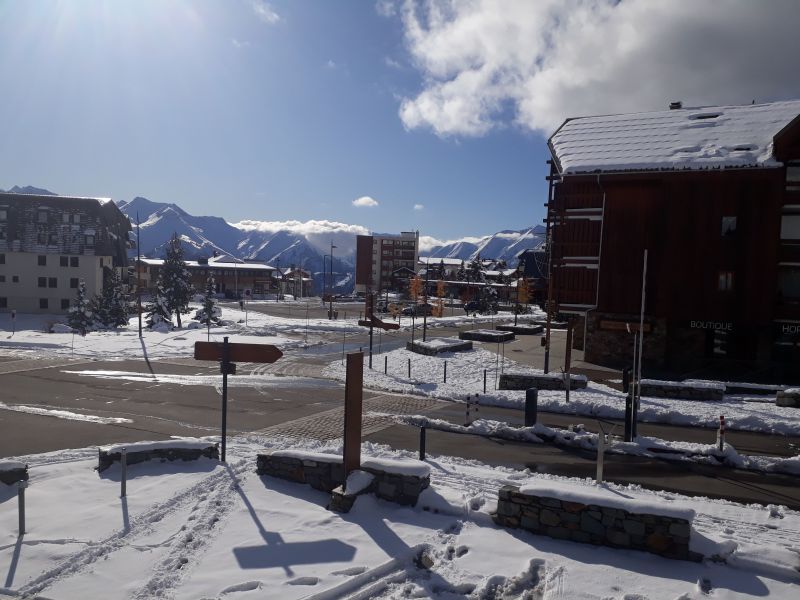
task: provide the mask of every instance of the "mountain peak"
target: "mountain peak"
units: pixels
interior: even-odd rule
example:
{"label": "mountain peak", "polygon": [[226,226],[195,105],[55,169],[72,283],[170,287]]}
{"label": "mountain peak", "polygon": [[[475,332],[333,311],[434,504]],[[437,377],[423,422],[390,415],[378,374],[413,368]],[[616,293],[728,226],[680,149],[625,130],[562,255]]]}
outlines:
{"label": "mountain peak", "polygon": [[[48,190],[43,188],[39,188],[32,186],[20,186],[15,185],[11,189],[7,190],[10,193],[53,196],[58,195]],[[4,190],[0,190],[1,193]]]}

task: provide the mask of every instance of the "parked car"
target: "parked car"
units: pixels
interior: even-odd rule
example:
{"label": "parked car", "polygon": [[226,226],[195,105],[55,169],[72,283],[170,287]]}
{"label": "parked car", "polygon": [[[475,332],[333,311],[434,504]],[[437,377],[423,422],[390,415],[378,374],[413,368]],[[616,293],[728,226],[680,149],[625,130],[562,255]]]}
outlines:
{"label": "parked car", "polygon": [[410,305],[402,310],[402,314],[406,316],[430,316],[433,311],[432,305],[428,304],[418,304],[414,305]]}
{"label": "parked car", "polygon": [[463,307],[466,313],[477,312],[481,310],[481,303],[477,300],[471,300],[464,304]]}

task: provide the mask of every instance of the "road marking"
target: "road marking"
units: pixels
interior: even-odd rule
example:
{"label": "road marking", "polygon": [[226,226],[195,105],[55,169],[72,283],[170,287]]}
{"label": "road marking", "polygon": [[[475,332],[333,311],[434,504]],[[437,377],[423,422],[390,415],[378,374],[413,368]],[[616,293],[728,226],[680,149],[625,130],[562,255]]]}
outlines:
{"label": "road marking", "polygon": [[84,363],[88,363],[92,361],[86,359],[60,358],[54,358],[50,359],[44,358],[39,359],[22,359],[5,362],[0,363],[0,374],[9,374],[43,369],[54,368]]}

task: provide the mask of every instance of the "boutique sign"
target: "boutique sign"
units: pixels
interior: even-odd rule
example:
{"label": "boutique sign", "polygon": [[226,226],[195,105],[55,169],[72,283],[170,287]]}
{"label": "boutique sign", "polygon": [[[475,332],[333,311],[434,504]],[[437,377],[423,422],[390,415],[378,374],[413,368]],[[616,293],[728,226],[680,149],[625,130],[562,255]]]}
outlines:
{"label": "boutique sign", "polygon": [[733,323],[729,322],[705,320],[692,320],[688,322],[691,329],[697,329],[710,330],[722,332],[733,332]]}

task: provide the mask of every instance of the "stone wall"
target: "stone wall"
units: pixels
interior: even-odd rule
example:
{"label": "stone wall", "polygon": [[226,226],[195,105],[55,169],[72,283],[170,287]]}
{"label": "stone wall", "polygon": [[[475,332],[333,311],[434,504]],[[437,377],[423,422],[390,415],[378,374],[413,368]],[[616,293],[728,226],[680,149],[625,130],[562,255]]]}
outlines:
{"label": "stone wall", "polygon": [[442,353],[468,351],[473,349],[473,343],[470,341],[462,341],[458,342],[454,340],[453,343],[449,343],[445,345],[436,346],[420,342],[406,342],[406,349],[409,351],[430,356],[435,356]]}
{"label": "stone wall", "polygon": [[711,384],[695,385],[690,382],[676,383],[678,382],[661,382],[654,380],[649,380],[643,379],[641,383],[641,396],[648,397],[667,398],[691,400],[706,401],[719,401],[723,399],[725,391],[725,384]]}
{"label": "stone wall", "polygon": [[545,328],[541,325],[529,325],[522,324],[518,325],[497,325],[496,328],[499,331],[506,331],[514,333],[516,335],[537,335],[542,333]]}
{"label": "stone wall", "polygon": [[[182,447],[168,448],[156,448],[140,451],[126,451],[126,463],[130,465],[152,460],[167,460],[172,461],[177,460],[190,461],[205,457],[218,460],[219,456],[218,444],[211,444],[204,448],[186,448]],[[110,452],[100,449],[99,453],[97,471],[101,472],[108,468],[115,462],[121,462],[121,452]]]}
{"label": "stone wall", "polygon": [[793,388],[777,392],[776,403],[777,406],[800,408],[800,388]]}
{"label": "stone wall", "polygon": [[[631,364],[633,356],[633,347],[634,335],[624,330],[606,330],[600,328],[600,321],[625,321],[639,324],[639,315],[628,315],[609,313],[601,313],[591,312],[588,317],[588,322],[586,326],[586,347],[584,351],[584,361],[610,367],[623,368]],[[662,365],[666,355],[666,338],[667,328],[665,319],[654,319],[646,318],[644,323],[650,325],[650,331],[645,332],[644,355],[644,361],[649,364]],[[576,329],[574,339],[583,338],[583,330]]]}
{"label": "stone wall", "polygon": [[329,492],[344,483],[344,469],[341,457],[331,456],[331,460],[321,460],[288,456],[279,456],[271,454],[257,454],[257,475],[268,475],[279,478],[300,483],[305,483],[318,490]]}
{"label": "stone wall", "polygon": [[688,549],[692,525],[687,519],[648,514],[636,514],[617,508],[563,501],[556,498],[538,496],[520,493],[519,487],[507,485],[500,489],[497,513],[492,517],[498,525],[513,528],[520,528],[549,537],[583,543],[650,552],[667,558],[696,561],[703,560],[701,555]]}
{"label": "stone wall", "polygon": [[[540,390],[565,390],[565,381],[563,375],[539,374],[523,374],[505,373],[500,375],[499,385],[499,389],[504,390],[526,390],[532,388],[536,388]],[[587,388],[588,379],[582,375],[570,375],[570,390]]]}
{"label": "stone wall", "polygon": [[[300,483],[305,483],[321,491],[330,492],[343,485],[345,480],[341,456],[330,455],[323,460],[311,457],[283,456],[272,454],[258,454],[257,459],[257,474],[267,475]],[[415,505],[421,492],[430,485],[430,478],[389,472],[376,468],[362,466],[361,470],[372,474],[374,478],[368,487],[359,493],[372,493],[382,499],[404,505]],[[334,504],[338,501],[334,497]]]}
{"label": "stone wall", "polygon": [[19,467],[21,468],[0,469],[0,482],[7,485],[11,485],[18,482],[29,480],[28,467]]}

